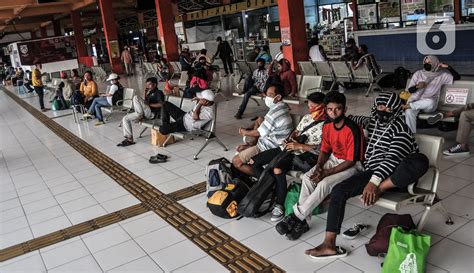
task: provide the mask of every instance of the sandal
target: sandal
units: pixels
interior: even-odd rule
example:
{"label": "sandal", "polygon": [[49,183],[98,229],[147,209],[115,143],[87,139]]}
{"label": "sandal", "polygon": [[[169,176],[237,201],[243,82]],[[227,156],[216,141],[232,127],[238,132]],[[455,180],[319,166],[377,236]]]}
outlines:
{"label": "sandal", "polygon": [[336,246],[336,253],[334,254],[325,254],[317,256],[314,256],[310,254],[308,254],[308,256],[316,260],[319,260],[332,259],[346,257],[348,254],[347,250],[342,247],[338,246]]}
{"label": "sandal", "polygon": [[163,159],[168,159],[168,156],[167,155],[159,154],[159,153],[154,156],[151,156],[150,159],[154,158]]}
{"label": "sandal", "polygon": [[162,157],[160,157],[152,156],[151,158],[150,156],[149,162],[150,164],[154,164],[167,162],[167,159]]}
{"label": "sandal", "polygon": [[124,140],[120,143],[116,145],[119,147],[124,147],[129,146],[134,144],[136,143],[130,140],[126,139]]}

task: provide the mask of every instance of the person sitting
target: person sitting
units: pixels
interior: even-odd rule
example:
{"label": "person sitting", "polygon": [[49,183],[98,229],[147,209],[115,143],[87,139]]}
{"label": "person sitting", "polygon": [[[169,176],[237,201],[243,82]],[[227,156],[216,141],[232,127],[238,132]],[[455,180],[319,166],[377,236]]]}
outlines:
{"label": "person sitting", "polygon": [[261,58],[262,59],[264,59],[266,63],[267,64],[272,62],[272,56],[271,56],[269,47],[267,45],[263,45],[265,46],[262,46],[262,50],[260,51],[258,56],[255,59],[255,61]]}
{"label": "person sitting", "polygon": [[168,62],[166,58],[162,57],[160,61],[157,63],[156,63],[158,74],[162,81],[165,81],[170,79],[170,67]]}
{"label": "person sitting", "polygon": [[84,99],[84,108],[89,109],[92,103],[94,98],[98,97],[98,91],[96,82],[93,80],[93,76],[91,71],[86,71],[84,74],[84,78],[80,86],[80,91],[83,95]]}
{"label": "person sitting", "polygon": [[428,124],[434,124],[446,117],[454,117],[459,123],[456,138],[456,144],[448,149],[443,151],[444,156],[470,156],[469,144],[469,140],[471,129],[472,123],[474,120],[474,103],[471,103],[453,111],[450,111],[437,114],[428,118]]}
{"label": "person sitting", "polygon": [[[284,215],[284,203],[287,192],[287,183],[286,176],[287,172],[291,170],[307,172],[316,164],[319,153],[322,136],[322,129],[326,119],[324,103],[325,95],[319,91],[308,95],[308,108],[310,113],[303,117],[296,128],[284,142],[280,147],[264,151],[252,158],[252,165],[258,177],[263,171],[263,166],[269,164],[271,160],[283,152],[285,156],[281,157],[270,172],[274,177],[276,183],[275,188],[276,194],[275,205],[272,211],[271,221],[278,221],[282,219]],[[262,158],[268,161],[259,160]]]}
{"label": "person sitting", "polygon": [[68,107],[68,102],[67,104],[65,93],[67,93],[69,100],[72,93],[72,91],[66,89],[71,87],[68,84],[67,86],[65,82],[67,79],[67,74],[64,72],[60,72],[60,75],[61,81],[58,86],[56,90],[56,93],[54,99],[58,100],[61,104],[60,110],[61,109],[67,109]]}
{"label": "person sitting", "polygon": [[[182,132],[205,128],[210,121],[214,118],[214,107],[213,107],[215,96],[213,90],[205,90],[196,94],[195,104],[192,110],[187,113],[175,105],[169,102],[164,102],[163,105],[162,124],[159,128],[159,132],[164,135],[176,132]],[[170,122],[170,118],[174,118],[174,122]]]}
{"label": "person sitting", "polygon": [[184,91],[183,97],[188,98],[192,98],[196,97],[196,93],[200,92],[209,88],[209,84],[213,78],[213,73],[210,69],[206,62],[207,62],[205,57],[201,56],[198,63],[195,66],[191,74],[191,79],[188,87]]}
{"label": "person sitting", "polygon": [[34,89],[32,85],[32,72],[30,70],[26,70],[25,72],[26,78],[25,76],[24,86],[28,91],[28,93],[30,93],[34,92]]}
{"label": "person sitting", "polygon": [[246,61],[249,62],[253,62],[257,60],[257,56],[258,57],[261,50],[260,51],[260,47],[256,46],[255,46],[253,50],[247,55]]}
{"label": "person sitting", "polygon": [[361,56],[359,60],[355,63],[351,63],[352,66],[354,70],[356,70],[365,64],[374,77],[381,73],[381,69],[376,60],[374,55],[368,52],[368,48],[367,45],[363,44],[359,46],[359,55]]}
{"label": "person sitting", "polygon": [[108,93],[102,94],[98,97],[94,99],[92,103],[90,108],[86,114],[84,114],[84,118],[88,118],[94,116],[98,119],[96,123],[95,126],[99,126],[104,124],[104,121],[101,109],[103,107],[107,107],[115,105],[118,101],[123,99],[123,87],[119,81],[120,77],[117,74],[113,73],[105,80],[110,82],[110,87]]}
{"label": "person sitting", "polygon": [[209,66],[214,62],[213,59],[209,58],[207,55],[207,49],[201,49],[200,54],[196,57],[197,63],[196,61],[194,65],[198,64],[199,61],[201,57],[204,57],[206,61],[205,64],[209,65]]}
{"label": "person sitting", "polygon": [[406,190],[407,186],[417,181],[427,170],[429,166],[428,158],[419,152],[414,136],[402,118],[401,100],[394,92],[381,92],[375,100],[370,117],[357,116],[349,117],[368,131],[368,140],[364,164],[364,171],[354,175],[335,186],[330,193],[330,203],[327,218],[327,223],[325,237],[323,243],[312,249],[306,250],[306,254],[316,259],[339,258],[347,255],[347,251],[341,247],[336,246],[336,238],[340,232],[347,200],[352,197],[362,194],[361,198],[365,206],[372,206],[384,192],[391,189]]}
{"label": "person sitting", "polygon": [[74,91],[80,89],[80,86],[82,82],[82,79],[77,69],[72,69],[72,75],[71,80],[74,86]]}
{"label": "person sitting", "polygon": [[310,42],[311,46],[309,52],[309,56],[311,61],[314,62],[325,62],[327,61],[327,57],[322,46],[318,44],[320,43],[319,42],[318,38],[314,37],[312,37]]}
{"label": "person sitting", "polygon": [[276,84],[271,84],[266,91],[265,103],[269,110],[263,119],[261,118],[257,120],[256,124],[259,125],[251,129],[239,128],[239,134],[244,137],[249,137],[258,138],[256,144],[252,143],[246,143],[237,147],[238,154],[232,159],[232,165],[245,175],[256,176],[255,172],[250,164],[249,166],[251,158],[263,151],[279,147],[292,131],[293,127],[289,109],[287,105],[282,100],[284,96],[284,91],[283,86]]}
{"label": "person sitting", "polygon": [[[298,89],[297,85],[296,76],[295,72],[291,70],[291,65],[288,60],[283,58],[279,62],[273,61],[268,68],[269,80],[272,82],[277,81],[275,82],[280,82],[284,86],[285,96],[293,97],[293,98],[297,96],[297,89]],[[273,70],[275,64],[278,64],[278,68],[275,73]]]}
{"label": "person sitting", "polygon": [[416,133],[416,121],[418,113],[421,111],[428,113],[435,111],[437,107],[441,89],[443,84],[452,84],[454,79],[455,80],[461,79],[459,75],[453,68],[446,64],[440,63],[437,57],[432,55],[430,55],[423,58],[423,70],[416,71],[413,75],[408,86],[408,91],[413,94],[409,98],[406,105],[402,106],[405,111],[405,119],[406,123],[413,133]]}
{"label": "person sitting", "polygon": [[326,95],[324,102],[326,106],[326,113],[328,117],[329,123],[324,124],[322,131],[322,138],[320,151],[317,163],[313,168],[304,174],[302,181],[302,187],[298,201],[293,208],[293,213],[289,215],[280,223],[276,226],[276,230],[290,240],[296,240],[304,233],[308,231],[313,210],[329,195],[334,186],[355,174],[362,168],[364,135],[360,127],[354,121],[344,116],[347,109],[345,96],[337,91],[332,91]]}
{"label": "person sitting", "polygon": [[181,70],[184,71],[189,71],[192,65],[192,59],[189,53],[189,48],[187,47],[183,47],[181,52],[179,56],[179,61],[181,65]]}
{"label": "person sitting", "polygon": [[63,72],[61,72],[60,77],[61,77],[61,81],[58,86],[60,88],[62,88],[62,94],[64,98],[66,101],[70,101],[73,93],[76,90],[73,82],[72,79],[69,79],[67,73]]}
{"label": "person sitting", "polygon": [[275,55],[274,60],[278,61],[277,62],[284,58],[283,51],[283,47],[284,46],[280,45],[279,50],[279,52]]}
{"label": "person sitting", "polygon": [[25,74],[22,68],[20,67],[18,67],[15,77],[16,79],[16,84],[18,88],[20,94],[23,94],[24,92],[24,78]]}
{"label": "person sitting", "polygon": [[352,62],[357,62],[360,57],[359,50],[354,39],[352,38],[351,38],[347,40],[345,50],[345,54],[341,57],[341,61]]}
{"label": "person sitting", "polygon": [[158,82],[155,77],[151,77],[146,80],[144,99],[140,97],[135,95],[132,99],[134,113],[130,113],[125,116],[122,120],[122,126],[123,134],[125,139],[120,143],[117,146],[123,147],[135,144],[133,137],[133,133],[132,126],[131,122],[133,121],[137,123],[145,119],[152,119],[160,115],[161,108],[165,98],[164,94],[157,86]]}
{"label": "person sitting", "polygon": [[269,76],[268,72],[265,68],[265,60],[261,58],[257,60],[257,64],[258,68],[254,70],[252,76],[246,78],[244,86],[244,96],[237,112],[234,117],[237,119],[241,119],[244,112],[247,106],[249,100],[253,95],[262,94],[265,92],[265,88]]}

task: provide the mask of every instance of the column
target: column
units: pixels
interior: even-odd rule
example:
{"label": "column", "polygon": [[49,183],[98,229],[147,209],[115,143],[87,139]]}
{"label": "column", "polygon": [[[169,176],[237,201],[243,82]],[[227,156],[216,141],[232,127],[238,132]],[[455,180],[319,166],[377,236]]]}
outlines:
{"label": "column", "polygon": [[75,10],[73,11],[72,11],[70,16],[71,18],[74,35],[75,42],[77,53],[78,58],[84,57],[88,57],[86,46],[84,40],[83,29],[81,21],[80,12],[81,11]]}
{"label": "column", "polygon": [[460,24],[461,22],[461,1],[459,0],[454,0],[454,20],[456,24]]}
{"label": "column", "polygon": [[352,0],[353,17],[352,22],[353,20],[353,29],[354,31],[358,30],[358,7],[357,0]]}
{"label": "column", "polygon": [[61,25],[59,20],[53,20],[53,24],[54,36],[62,36]]}
{"label": "column", "polygon": [[285,57],[291,64],[293,70],[299,74],[298,61],[307,61],[309,58],[309,52],[306,37],[304,9],[304,0],[278,0],[278,7],[280,18],[280,27],[282,39],[282,43],[288,42],[291,44],[283,46],[283,53]]}
{"label": "column", "polygon": [[36,39],[37,38],[36,33],[35,31],[31,31],[30,33],[31,37],[31,39]]}
{"label": "column", "polygon": [[49,37],[47,35],[47,31],[46,27],[40,27],[41,38],[45,38]]}
{"label": "column", "polygon": [[122,74],[123,70],[122,64],[120,58],[120,50],[119,46],[117,28],[115,18],[113,12],[112,0],[99,0],[98,2],[101,13],[103,26],[109,58],[113,72],[115,73]]}
{"label": "column", "polygon": [[158,28],[159,30],[158,35],[158,39],[161,40],[164,54],[169,61],[177,61],[179,56],[177,39],[174,24],[174,18],[175,14],[169,11],[173,11],[173,6],[170,0],[155,0],[155,5],[157,14]]}

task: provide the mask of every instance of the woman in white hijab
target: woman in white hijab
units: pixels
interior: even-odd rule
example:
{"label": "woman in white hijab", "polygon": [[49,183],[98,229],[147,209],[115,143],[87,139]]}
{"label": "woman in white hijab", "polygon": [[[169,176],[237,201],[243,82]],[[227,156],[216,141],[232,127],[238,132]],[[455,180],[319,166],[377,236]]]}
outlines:
{"label": "woman in white hijab", "polygon": [[422,111],[427,113],[434,112],[437,107],[442,84],[452,84],[453,80],[457,80],[461,77],[453,68],[446,64],[440,63],[439,59],[436,56],[430,55],[423,58],[423,69],[415,72],[412,77],[408,86],[408,91],[412,94],[408,100],[407,104],[402,107],[405,109],[405,119],[407,124],[413,133],[416,133],[416,119],[419,112]]}

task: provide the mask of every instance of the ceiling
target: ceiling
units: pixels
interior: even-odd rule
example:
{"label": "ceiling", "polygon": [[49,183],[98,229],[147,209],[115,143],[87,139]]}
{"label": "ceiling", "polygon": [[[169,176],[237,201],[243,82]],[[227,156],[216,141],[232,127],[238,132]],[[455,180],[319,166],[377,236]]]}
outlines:
{"label": "ceiling", "polygon": [[[3,34],[31,31],[36,31],[41,27],[47,27],[51,25],[53,20],[60,20],[62,28],[71,28],[70,12],[78,9],[81,13],[82,23],[84,27],[92,27],[97,25],[101,25],[101,17],[95,0],[0,0],[0,35]],[[113,1],[114,11],[114,16],[118,22],[126,22],[128,18],[133,21],[137,19],[137,13],[143,11],[150,14],[154,14],[155,19],[157,14],[148,11],[154,10],[154,0],[121,0],[119,1]],[[214,7],[225,4],[242,1],[228,0],[170,0],[177,5],[178,14]]]}

